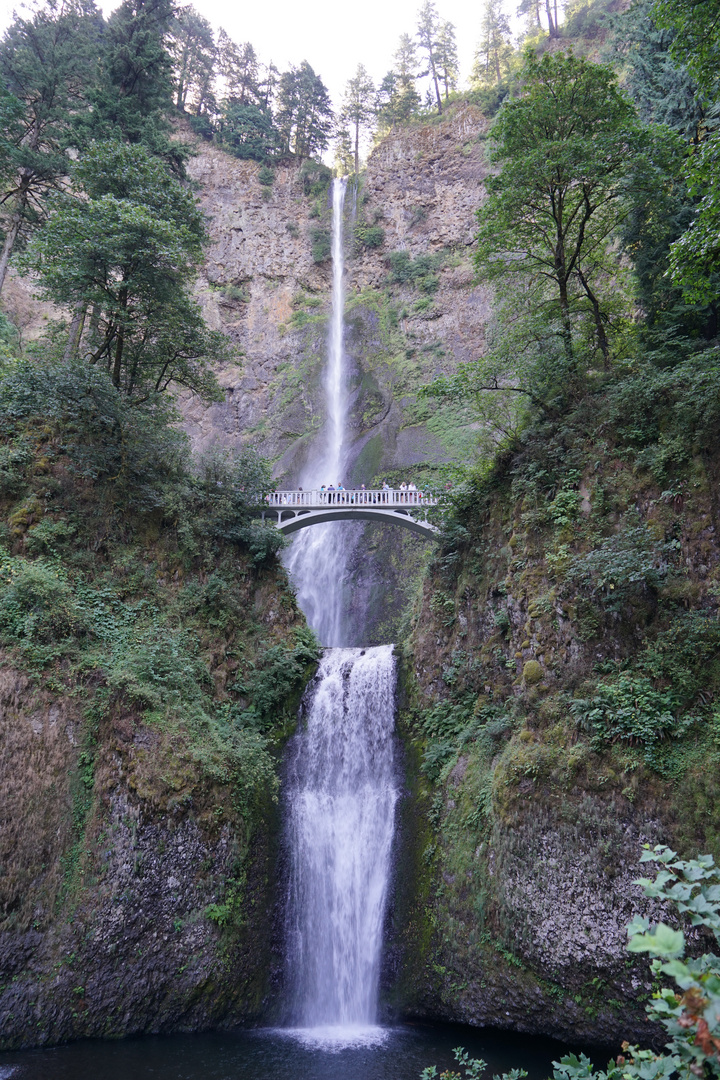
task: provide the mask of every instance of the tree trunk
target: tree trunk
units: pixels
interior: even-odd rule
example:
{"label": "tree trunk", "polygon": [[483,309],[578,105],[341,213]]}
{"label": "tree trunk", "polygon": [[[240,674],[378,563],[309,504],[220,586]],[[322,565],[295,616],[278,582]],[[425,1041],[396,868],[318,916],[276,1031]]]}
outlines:
{"label": "tree trunk", "polygon": [[434,61],[431,54],[430,61],[430,65],[432,78],[434,85],[438,110],[438,114],[442,115],[442,101],[439,88],[439,81]]}
{"label": "tree trunk", "polygon": [[357,178],[359,171],[359,129],[360,125],[359,120],[356,120],[355,125],[355,137],[354,160],[354,165],[355,177]]}
{"label": "tree trunk", "polygon": [[550,38],[555,38],[557,35],[557,30],[553,20],[553,17],[551,7],[551,0],[545,0],[546,13],[548,21],[548,30]]}
{"label": "tree trunk", "polygon": [[578,277],[591,304],[596,331],[598,340],[598,344],[603,356],[603,363],[605,371],[610,371],[610,351],[600,308],[599,301],[591,289],[585,277],[580,269],[578,269]]}
{"label": "tree trunk", "polygon": [[497,85],[500,85],[501,81],[501,73],[499,57],[499,49],[495,49],[495,64]]}
{"label": "tree trunk", "polygon": [[79,303],[75,310],[71,324],[68,339],[64,353],[63,360],[67,364],[76,357],[84,325],[86,310],[85,304]]}
{"label": "tree trunk", "polygon": [[124,340],[124,329],[121,324],[118,331],[118,336],[116,345],[112,378],[113,385],[119,390],[120,386],[122,367],[122,359]]}
{"label": "tree trunk", "polygon": [[13,216],[12,222],[6,234],[2,252],[0,255],[0,293],[2,290],[7,273],[10,258],[20,229],[21,216],[17,211]]}

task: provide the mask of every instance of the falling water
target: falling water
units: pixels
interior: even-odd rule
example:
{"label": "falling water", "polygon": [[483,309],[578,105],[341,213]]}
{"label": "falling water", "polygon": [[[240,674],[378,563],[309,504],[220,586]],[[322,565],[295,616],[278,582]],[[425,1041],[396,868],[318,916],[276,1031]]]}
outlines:
{"label": "falling water", "polygon": [[372,1038],[376,1017],[379,972],[396,799],[392,738],[394,715],[395,672],[392,645],[365,649],[326,649],[309,696],[306,725],[294,739],[289,760],[286,795],[290,858],[286,961],[292,1024],[314,1039],[346,1042],[355,1038]]}
{"label": "falling water", "polygon": [[[332,229],[332,305],[328,339],[328,361],[325,374],[325,390],[327,405],[327,421],[324,433],[299,480],[301,487],[312,489],[331,484],[336,487],[342,481],[346,458],[345,440],[348,404],[343,340],[344,280],[343,216],[347,179],[333,179],[332,194],[333,206]],[[323,645],[334,646],[347,644],[342,620],[343,600],[342,591],[348,556],[344,526],[339,523],[329,523],[301,531],[295,540],[286,559],[286,564],[296,587],[299,604]]]}
{"label": "falling water", "polygon": [[[343,619],[343,587],[348,558],[347,525],[329,522],[301,531],[286,560],[304,613],[326,649],[304,709],[305,715],[290,750],[285,796],[289,857],[289,878],[286,917],[286,975],[289,1022],[307,1038],[340,1042],[377,1037],[376,1018],[379,972],[396,798],[392,745],[395,675],[392,645],[367,649],[347,648],[349,631]],[[343,215],[347,181],[333,180],[332,304],[325,383],[328,416],[322,439],[299,482],[308,489],[341,482],[346,461],[347,393],[343,336],[344,286]]]}

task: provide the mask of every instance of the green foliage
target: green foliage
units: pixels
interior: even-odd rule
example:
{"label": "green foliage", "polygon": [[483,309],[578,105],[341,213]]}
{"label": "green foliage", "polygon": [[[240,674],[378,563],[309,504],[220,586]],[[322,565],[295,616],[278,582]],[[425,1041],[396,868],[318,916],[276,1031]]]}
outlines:
{"label": "green foliage", "polygon": [[58,566],[41,562],[32,563],[20,558],[13,558],[0,547],[0,639],[5,644],[47,644],[52,641],[64,639],[83,632],[84,625],[66,576]]}
{"label": "green foliage", "polygon": [[333,112],[330,96],[322,80],[307,61],[302,61],[298,67],[292,67],[279,78],[275,120],[281,135],[284,149],[302,159],[317,155],[327,147],[333,128]]}
{"label": "green foliage", "polygon": [[302,165],[298,175],[303,187],[303,192],[307,197],[322,198],[326,195],[332,179],[332,170],[318,160],[305,160]]}
{"label": "green foliage", "polygon": [[[486,1063],[481,1059],[471,1059],[468,1054],[461,1046],[453,1050],[456,1060],[463,1072],[451,1070],[446,1070],[438,1075],[436,1065],[425,1068],[421,1074],[421,1080],[462,1080],[480,1080],[487,1067]],[[521,1069],[513,1069],[499,1077],[494,1077],[493,1080],[521,1080],[528,1075],[526,1071]]]}
{"label": "green foliage", "polygon": [[592,698],[572,700],[570,711],[578,726],[591,734],[598,743],[618,741],[649,746],[669,736],[677,737],[684,733],[697,718],[678,716],[680,703],[678,696],[673,689],[658,690],[649,678],[635,674],[621,674],[614,683],[599,683]]}
{"label": "green foliage", "polygon": [[[628,926],[629,952],[650,954],[652,974],[657,978],[667,976],[676,983],[677,991],[667,986],[657,991],[647,1009],[649,1019],[664,1027],[667,1039],[664,1050],[659,1053],[623,1043],[623,1054],[609,1063],[607,1071],[595,1070],[588,1056],[571,1054],[554,1063],[554,1080],[661,1080],[678,1077],[688,1080],[698,1076],[717,1076],[719,1072],[717,1049],[720,1038],[720,961],[715,953],[687,956],[684,932],[663,922],[651,927],[647,919],[636,917]],[[661,868],[654,881],[644,878],[638,880],[648,897],[669,902],[693,925],[707,928],[720,942],[720,874],[711,856],[685,860],[678,858],[676,852],[664,846],[646,847],[641,856],[641,862],[660,862]]]}
{"label": "green foliage", "polygon": [[267,166],[262,166],[258,173],[258,181],[262,187],[271,187],[275,179],[275,171]]}
{"label": "green foliage", "polygon": [[[492,127],[492,161],[500,168],[487,182],[489,197],[478,212],[479,229],[476,268],[483,279],[500,285],[515,280],[513,307],[519,303],[537,321],[546,321],[562,346],[564,363],[558,363],[558,379],[573,379],[577,370],[575,333],[585,334],[607,363],[609,358],[608,322],[619,269],[611,238],[627,211],[622,200],[644,148],[646,135],[610,69],[571,54],[545,53],[540,60],[528,49],[521,76],[523,93],[503,106]],[[536,330],[530,325],[524,333],[530,343]]]}
{"label": "green foliage", "polygon": [[265,162],[278,154],[281,144],[280,134],[275,126],[269,113],[253,103],[242,104],[230,101],[224,104],[219,129],[219,135],[222,146],[238,158]]}
{"label": "green foliage", "polygon": [[83,197],[62,202],[26,254],[24,265],[38,274],[44,296],[81,313],[93,309],[93,328],[86,346],[89,363],[105,365],[115,386],[129,395],[144,399],[174,383],[187,387],[211,400],[219,398],[217,384],[208,362],[222,353],[222,336],[208,331],[190,290],[204,235],[202,218],[191,193],[170,175],[165,166],[140,146],[128,147],[118,143],[99,143],[86,153],[74,172]]}
{"label": "green foliage", "polygon": [[332,238],[329,229],[323,226],[311,227],[310,233],[312,245],[311,251],[313,262],[319,264],[326,262],[330,258]]}
{"label": "green foliage", "polygon": [[675,552],[677,545],[675,541],[666,542],[657,540],[646,525],[628,523],[614,535],[604,540],[589,553],[573,557],[565,567],[565,579],[587,590],[590,594],[599,598],[611,609],[617,609],[632,596],[657,589],[665,579],[669,571],[668,561]]}
{"label": "green foliage", "polygon": [[400,284],[409,284],[428,294],[434,293],[440,284],[435,271],[442,265],[443,255],[419,255],[414,260],[408,251],[391,252],[388,258],[390,268],[389,279],[391,283]]}
{"label": "green foliage", "polygon": [[119,498],[131,497],[137,510],[147,510],[161,504],[163,485],[181,470],[186,454],[186,438],[170,424],[175,415],[164,399],[154,396],[141,407],[134,407],[126,396],[114,387],[105,372],[80,364],[42,364],[25,360],[7,368],[0,378],[0,435],[13,440],[3,447],[3,456],[11,470],[8,480],[14,491],[22,485],[22,468],[32,460],[21,433],[51,424],[59,432],[61,451],[77,476],[100,481],[111,481]]}
{"label": "green foliage", "polygon": [[354,237],[356,242],[359,247],[370,250],[382,247],[385,240],[385,231],[379,224],[369,225],[363,222],[358,224],[355,228],[354,233]]}

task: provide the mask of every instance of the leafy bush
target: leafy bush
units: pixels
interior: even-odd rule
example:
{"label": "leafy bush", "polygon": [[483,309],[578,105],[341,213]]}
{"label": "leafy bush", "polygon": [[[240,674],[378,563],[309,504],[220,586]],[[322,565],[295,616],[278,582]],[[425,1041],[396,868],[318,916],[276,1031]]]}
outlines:
{"label": "leafy bush", "polygon": [[95,480],[111,480],[136,509],[151,509],[162,504],[161,486],[185,467],[188,459],[187,438],[172,425],[176,415],[171,404],[160,395],[152,396],[143,404],[132,404],[122,392],[114,387],[106,372],[84,364],[39,363],[23,360],[6,369],[0,376],[0,437],[13,438],[34,425],[54,428],[56,435],[55,450],[69,461],[69,467],[80,476]]}
{"label": "leafy bush", "polygon": [[680,707],[678,697],[672,689],[657,690],[649,678],[635,674],[621,674],[615,682],[599,684],[592,698],[574,700],[570,706],[570,711],[578,726],[592,734],[600,743],[621,741],[648,746],[666,737],[681,735],[693,722],[692,718],[679,719],[677,715]]}
{"label": "leafy bush", "polygon": [[397,251],[390,254],[388,258],[390,269],[390,282],[398,284],[409,284],[427,293],[432,293],[436,291],[439,285],[439,279],[434,271],[442,264],[442,256],[436,255],[421,255],[413,260],[410,254],[406,251]]}
{"label": "leafy bush", "polygon": [[273,169],[263,164],[258,173],[258,181],[262,186],[269,187],[274,183],[275,177],[275,173]]}
{"label": "leafy bush", "polygon": [[85,629],[74,600],[73,593],[64,576],[57,567],[41,562],[31,562],[19,557],[13,558],[0,549],[0,638],[7,645],[44,644],[64,639],[81,632]]}
{"label": "leafy bush", "polygon": [[357,246],[361,248],[370,249],[375,249],[381,247],[385,241],[385,230],[379,225],[370,225],[363,223],[359,223],[354,230],[354,235]]}
{"label": "leafy bush", "polygon": [[323,263],[329,259],[331,254],[331,233],[327,228],[315,226],[311,228],[310,232],[312,245],[311,251],[313,262],[317,264]]}
{"label": "leafy bush", "polygon": [[586,554],[574,557],[565,566],[565,578],[603,600],[611,609],[619,606],[633,595],[658,588],[666,578],[669,570],[668,563],[677,546],[676,541],[666,542],[657,540],[645,524],[628,524],[618,533],[602,541],[598,547]]}
{"label": "leafy bush", "polygon": [[321,162],[311,159],[306,159],[303,163],[299,172],[299,178],[303,187],[304,196],[315,198],[320,198],[326,195],[333,175],[332,170]]}
{"label": "leafy bush", "polygon": [[26,483],[27,468],[35,458],[29,446],[23,440],[17,440],[7,445],[0,445],[0,496],[16,495]]}

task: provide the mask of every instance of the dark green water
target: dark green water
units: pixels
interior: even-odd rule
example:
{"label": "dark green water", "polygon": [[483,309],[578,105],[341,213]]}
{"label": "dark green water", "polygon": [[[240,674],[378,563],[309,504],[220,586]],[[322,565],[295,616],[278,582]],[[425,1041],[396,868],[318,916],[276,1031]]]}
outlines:
{"label": "dark green water", "polygon": [[487,1062],[487,1078],[516,1066],[528,1070],[529,1080],[544,1080],[553,1073],[551,1063],[566,1051],[561,1044],[545,1039],[457,1027],[408,1024],[382,1030],[377,1042],[334,1048],[305,1042],[284,1032],[264,1030],[138,1038],[118,1041],[85,1041],[53,1049],[0,1054],[0,1080],[193,1080],[418,1080],[422,1069],[434,1063],[440,1071],[453,1065],[453,1048],[460,1045]]}

